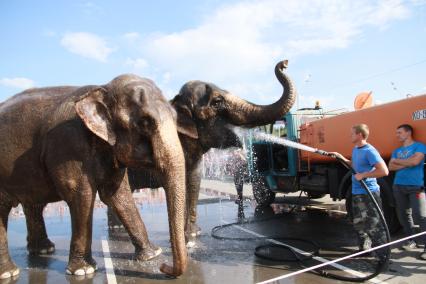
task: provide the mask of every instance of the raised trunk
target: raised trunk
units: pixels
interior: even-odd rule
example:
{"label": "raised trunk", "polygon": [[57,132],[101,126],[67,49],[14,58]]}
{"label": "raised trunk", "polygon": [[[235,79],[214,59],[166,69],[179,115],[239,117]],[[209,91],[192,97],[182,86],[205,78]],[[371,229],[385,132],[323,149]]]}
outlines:
{"label": "raised trunk", "polygon": [[159,161],[158,166],[162,173],[163,181],[163,186],[165,190],[169,220],[169,227],[171,247],[173,256],[173,267],[163,263],[159,269],[164,273],[174,276],[179,276],[185,271],[187,264],[187,252],[185,242],[184,231],[185,221],[184,223],[185,203],[185,162],[182,149],[174,123],[172,121],[163,123],[159,130],[159,140],[155,141],[154,148],[155,161]]}
{"label": "raised trunk", "polygon": [[283,70],[287,68],[288,61],[284,60],[276,64],[275,69],[275,75],[283,87],[283,92],[281,98],[273,104],[267,105],[259,105],[253,104],[233,95],[229,94],[225,97],[229,111],[228,115],[232,123],[235,125],[251,127],[271,123],[280,118],[289,111],[295,102],[296,92],[293,82]]}

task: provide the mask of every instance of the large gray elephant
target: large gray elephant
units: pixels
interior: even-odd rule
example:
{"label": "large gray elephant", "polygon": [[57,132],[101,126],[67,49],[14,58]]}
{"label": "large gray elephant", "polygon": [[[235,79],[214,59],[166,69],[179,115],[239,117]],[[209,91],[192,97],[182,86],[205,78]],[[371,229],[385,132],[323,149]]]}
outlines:
{"label": "large gray elephant", "polygon": [[81,275],[93,273],[97,268],[91,252],[93,207],[97,191],[101,200],[114,210],[127,230],[135,247],[136,259],[147,260],[159,254],[161,250],[150,243],[146,230],[130,192],[125,167],[151,170],[159,176],[166,192],[170,229],[170,236],[173,255],[173,267],[163,264],[160,269],[166,274],[178,276],[186,269],[187,259],[184,235],[185,179],[185,165],[183,152],[176,128],[176,113],[152,81],[132,75],[121,75],[104,86],[59,87],[32,89],[21,93],[0,104],[0,280],[18,275],[20,271],[9,256],[7,241],[7,220],[11,208],[21,203],[27,216],[28,234],[28,247],[31,252],[54,251],[54,246],[47,236],[42,215],[43,208],[47,203],[64,200],[70,208],[72,227],[72,235],[67,273]]}
{"label": "large gray elephant", "polygon": [[[179,93],[171,102],[178,115],[178,132],[184,151],[186,167],[186,174],[187,206],[185,231],[188,244],[192,244],[196,236],[200,234],[200,230],[196,223],[197,216],[196,207],[200,190],[201,176],[201,163],[203,154],[212,148],[241,147],[240,141],[234,132],[230,130],[230,126],[250,127],[259,126],[271,123],[280,118],[291,109],[295,101],[296,91],[292,81],[284,71],[288,64],[287,60],[276,63],[275,74],[284,89],[281,98],[271,105],[261,106],[250,103],[223,90],[213,84],[200,81],[192,81],[185,84],[181,89]],[[130,186],[134,189],[149,186],[159,187],[161,183],[154,184],[154,182],[147,179],[138,172],[129,169]]]}
{"label": "large gray elephant", "polygon": [[185,231],[188,242],[194,241],[194,238],[202,232],[196,223],[197,217],[197,212],[196,208],[199,195],[201,180],[201,167],[202,155],[212,148],[241,147],[239,139],[229,126],[252,127],[271,123],[280,118],[291,109],[295,101],[296,91],[293,82],[283,70],[288,67],[288,60],[276,63],[275,74],[284,89],[281,98],[271,105],[261,106],[253,104],[233,95],[226,91],[219,88],[213,84],[199,81],[192,81],[185,84],[181,89],[178,95],[171,101],[178,114],[178,130],[185,156],[186,170],[186,182],[187,198]]}

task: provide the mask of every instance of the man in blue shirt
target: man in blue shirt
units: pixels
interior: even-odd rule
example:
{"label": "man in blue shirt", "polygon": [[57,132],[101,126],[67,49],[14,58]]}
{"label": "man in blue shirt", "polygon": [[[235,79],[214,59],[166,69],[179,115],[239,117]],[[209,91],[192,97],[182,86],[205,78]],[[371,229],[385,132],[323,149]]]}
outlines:
{"label": "man in blue shirt", "polygon": [[[395,176],[393,188],[393,192],[395,199],[397,208],[398,218],[404,229],[404,233],[408,236],[413,234],[414,221],[419,225],[421,231],[426,231],[426,202],[424,188],[424,167],[426,148],[424,144],[413,140],[413,127],[407,124],[403,124],[398,127],[396,133],[397,137],[402,144],[402,146],[398,148],[393,152],[389,165],[389,169],[395,172]],[[416,247],[416,243],[411,240],[401,247],[408,250]],[[426,248],[419,256],[420,259],[426,260]],[[422,236],[420,240],[423,244],[426,244],[426,236]]]}
{"label": "man in blue shirt", "polygon": [[[389,171],[384,161],[376,149],[371,145],[366,142],[369,135],[369,129],[367,125],[363,124],[352,126],[351,133],[351,141],[355,146],[352,152],[352,161],[348,160],[340,154],[335,152],[333,154],[347,162],[352,164],[352,166],[356,172],[352,177],[352,193],[353,225],[358,234],[359,240],[359,246],[360,250],[367,250],[372,246],[377,246],[387,242],[386,235],[378,213],[373,203],[368,194],[359,181],[363,179],[377,202],[381,207],[380,188],[377,182],[376,178],[382,177],[388,175]],[[384,250],[377,253],[380,258],[384,257]]]}

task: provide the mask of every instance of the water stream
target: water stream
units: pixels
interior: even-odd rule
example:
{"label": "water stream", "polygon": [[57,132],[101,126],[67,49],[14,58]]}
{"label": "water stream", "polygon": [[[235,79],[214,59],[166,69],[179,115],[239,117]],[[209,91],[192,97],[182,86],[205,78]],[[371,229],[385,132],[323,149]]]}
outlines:
{"label": "water stream", "polygon": [[[278,144],[293,148],[299,149],[304,151],[313,152],[317,152],[317,149],[309,146],[286,139],[281,137],[277,137],[260,131],[252,131],[251,134],[255,139],[264,141]],[[236,135],[240,137],[249,135],[249,130],[237,127],[232,128],[232,129]]]}

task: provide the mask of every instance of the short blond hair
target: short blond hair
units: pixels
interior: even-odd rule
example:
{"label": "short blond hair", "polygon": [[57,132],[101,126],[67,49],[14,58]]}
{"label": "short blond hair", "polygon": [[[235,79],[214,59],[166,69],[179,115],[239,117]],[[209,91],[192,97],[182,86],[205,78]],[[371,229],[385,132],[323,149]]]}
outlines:
{"label": "short blond hair", "polygon": [[363,124],[353,125],[352,130],[353,128],[356,134],[361,134],[364,139],[367,139],[369,135],[369,127],[365,124]]}

